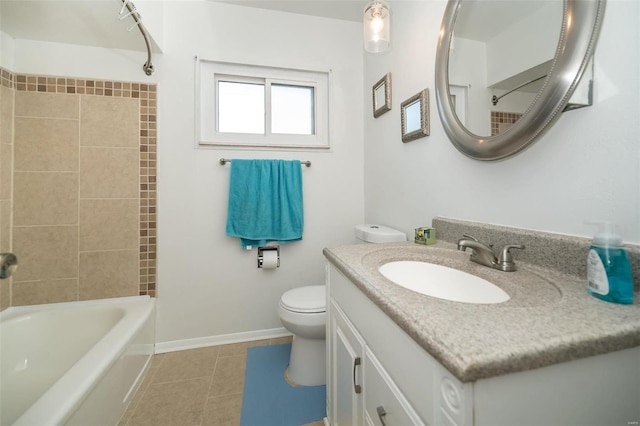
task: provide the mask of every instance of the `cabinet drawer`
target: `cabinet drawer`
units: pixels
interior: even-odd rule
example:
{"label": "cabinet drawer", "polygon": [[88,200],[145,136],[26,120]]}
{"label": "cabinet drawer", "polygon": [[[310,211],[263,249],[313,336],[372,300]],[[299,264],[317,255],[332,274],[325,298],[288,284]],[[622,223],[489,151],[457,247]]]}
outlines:
{"label": "cabinet drawer", "polygon": [[398,426],[421,425],[425,424],[419,417],[389,376],[372,352],[367,348],[365,348],[365,370],[364,385],[365,417],[367,424],[379,426]]}

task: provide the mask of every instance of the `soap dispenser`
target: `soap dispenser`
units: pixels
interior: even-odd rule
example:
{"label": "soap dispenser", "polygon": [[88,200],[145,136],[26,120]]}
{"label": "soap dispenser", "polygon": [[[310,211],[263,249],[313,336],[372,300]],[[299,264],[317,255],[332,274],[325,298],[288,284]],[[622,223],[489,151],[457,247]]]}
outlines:
{"label": "soap dispenser", "polygon": [[588,293],[602,300],[615,303],[628,304],[633,304],[633,284],[629,260],[626,252],[623,247],[621,238],[612,232],[612,224],[608,222],[597,222],[601,227],[600,231],[594,236],[587,258]]}

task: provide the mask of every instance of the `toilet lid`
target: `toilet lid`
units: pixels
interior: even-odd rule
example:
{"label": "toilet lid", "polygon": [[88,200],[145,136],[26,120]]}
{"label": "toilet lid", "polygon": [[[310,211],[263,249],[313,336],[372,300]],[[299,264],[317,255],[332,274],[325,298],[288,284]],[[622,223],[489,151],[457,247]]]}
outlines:
{"label": "toilet lid", "polygon": [[309,313],[318,313],[326,311],[326,288],[323,284],[316,286],[309,286],[291,289],[283,294],[281,298],[281,305],[286,309],[294,312]]}

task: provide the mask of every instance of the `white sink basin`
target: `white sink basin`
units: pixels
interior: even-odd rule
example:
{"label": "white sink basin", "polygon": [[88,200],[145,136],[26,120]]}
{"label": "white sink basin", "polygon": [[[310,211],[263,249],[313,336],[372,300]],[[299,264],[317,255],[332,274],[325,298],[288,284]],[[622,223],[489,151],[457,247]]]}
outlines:
{"label": "white sink basin", "polygon": [[435,264],[416,261],[395,261],[383,265],[378,269],[384,276],[396,284],[411,290],[425,295],[457,302],[481,304],[494,304],[504,302],[510,299],[509,295],[500,288],[490,282],[476,276],[458,270]]}

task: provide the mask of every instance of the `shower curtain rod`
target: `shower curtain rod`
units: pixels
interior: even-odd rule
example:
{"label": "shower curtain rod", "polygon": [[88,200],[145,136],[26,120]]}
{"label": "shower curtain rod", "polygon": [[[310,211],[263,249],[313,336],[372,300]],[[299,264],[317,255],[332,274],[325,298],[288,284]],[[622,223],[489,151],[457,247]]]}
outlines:
{"label": "shower curtain rod", "polygon": [[543,76],[533,79],[522,84],[514,88],[498,97],[494,95],[492,98],[492,103],[494,106],[497,105],[498,101],[505,96],[525,86],[535,82],[543,78],[547,77],[547,75],[543,75]]}
{"label": "shower curtain rod", "polygon": [[[232,159],[219,158],[221,159],[219,161],[220,165],[224,165],[227,163],[233,162],[232,161]],[[300,161],[301,164],[306,165],[306,167],[311,167],[311,161]]]}
{"label": "shower curtain rod", "polygon": [[[143,68],[145,74],[149,76],[153,74],[154,68],[152,62],[151,63],[152,57],[151,48],[148,33],[141,21],[141,17],[134,5],[132,8],[132,3],[128,0],[122,0],[123,6],[120,12],[120,19],[123,19],[131,15],[135,22],[135,26],[137,26],[143,36],[147,51],[147,61],[144,63]],[[123,13],[125,6],[129,13],[123,16],[122,14]]]}

